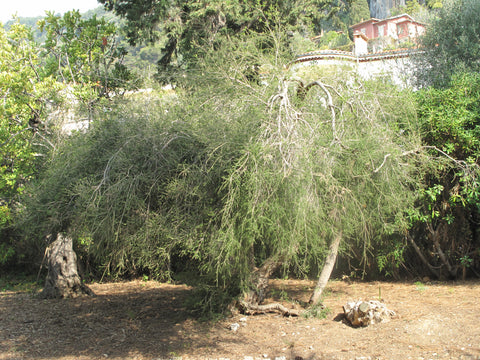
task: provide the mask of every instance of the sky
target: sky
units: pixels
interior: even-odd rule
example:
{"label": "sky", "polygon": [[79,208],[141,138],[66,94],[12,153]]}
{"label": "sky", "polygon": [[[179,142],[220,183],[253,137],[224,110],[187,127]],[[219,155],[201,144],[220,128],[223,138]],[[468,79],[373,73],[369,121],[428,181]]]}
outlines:
{"label": "sky", "polygon": [[0,0],[0,22],[4,23],[12,18],[12,15],[16,13],[20,17],[32,17],[45,15],[45,10],[52,11],[63,14],[67,11],[75,9],[83,12],[101,6],[96,0]]}

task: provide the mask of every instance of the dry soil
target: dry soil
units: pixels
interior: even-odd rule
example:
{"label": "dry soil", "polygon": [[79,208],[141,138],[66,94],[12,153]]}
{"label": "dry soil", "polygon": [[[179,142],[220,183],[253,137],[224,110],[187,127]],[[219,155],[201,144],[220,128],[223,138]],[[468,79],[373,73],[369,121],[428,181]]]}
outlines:
{"label": "dry soil", "polygon": [[[297,317],[286,318],[276,314],[245,316],[239,314],[214,322],[202,322],[191,317],[184,307],[184,301],[191,289],[184,285],[177,285],[138,281],[91,285],[97,297],[60,300],[40,300],[28,292],[5,291],[0,293],[0,359],[61,359],[66,360],[81,359],[222,359],[368,359],[480,359],[480,282],[419,283],[359,282],[331,281],[326,290],[324,304],[329,312],[325,319]],[[388,322],[355,329],[342,321],[342,306],[349,300],[377,300],[380,296],[389,309],[394,310],[399,315]],[[307,301],[313,287],[313,282],[294,280],[273,280],[269,301],[281,301],[288,306],[297,306],[295,302]],[[236,332],[229,328],[234,322],[240,325]]]}

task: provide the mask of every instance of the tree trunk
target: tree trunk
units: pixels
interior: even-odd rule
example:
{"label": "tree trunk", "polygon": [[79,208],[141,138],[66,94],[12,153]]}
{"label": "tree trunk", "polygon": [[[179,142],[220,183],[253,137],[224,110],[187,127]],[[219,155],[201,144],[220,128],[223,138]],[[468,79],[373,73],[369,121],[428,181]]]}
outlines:
{"label": "tree trunk", "polygon": [[406,234],[409,241],[412,245],[417,254],[420,258],[422,262],[426,265],[432,274],[438,279],[440,279],[440,272],[433,266],[429,263],[416,243],[413,238],[410,234]]}
{"label": "tree trunk", "polygon": [[246,296],[246,302],[257,305],[262,303],[265,298],[268,286],[268,282],[271,275],[281,266],[282,262],[282,257],[275,256],[267,259],[262,266],[253,273],[253,281],[254,287]]}
{"label": "tree trunk", "polygon": [[273,256],[267,259],[262,266],[254,271],[252,275],[252,288],[249,292],[245,294],[245,299],[238,302],[238,305],[241,312],[248,315],[261,314],[269,312],[275,312],[280,313],[284,316],[298,316],[301,312],[296,309],[288,308],[283,305],[278,303],[262,305],[267,292],[269,278],[282,264],[284,260],[284,254]]}
{"label": "tree trunk", "polygon": [[48,264],[48,272],[44,288],[40,295],[43,298],[71,298],[85,295],[94,296],[93,291],[84,284],[78,274],[77,263],[77,258],[73,248],[72,239],[61,234],[58,234],[57,239],[51,244],[47,250]]}
{"label": "tree trunk", "polygon": [[309,303],[313,306],[319,305],[321,298],[322,293],[330,277],[334,267],[337,258],[338,250],[342,238],[342,234],[340,231],[335,237],[333,241],[330,246],[328,254],[323,268],[318,280],[317,284],[311,297]]}
{"label": "tree trunk", "polygon": [[439,233],[438,229],[434,231],[433,231],[431,235],[432,235],[432,239],[438,255],[443,264],[445,265],[449,274],[452,279],[455,279],[457,276],[457,268],[452,267],[442,249],[439,240]]}

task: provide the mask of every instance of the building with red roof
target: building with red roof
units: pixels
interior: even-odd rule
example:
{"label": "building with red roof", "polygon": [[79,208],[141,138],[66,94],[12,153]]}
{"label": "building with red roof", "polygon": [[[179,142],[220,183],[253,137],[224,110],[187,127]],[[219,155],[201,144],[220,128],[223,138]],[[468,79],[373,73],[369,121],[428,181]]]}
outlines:
{"label": "building with red roof", "polygon": [[425,33],[425,24],[419,22],[415,20],[407,13],[381,20],[373,18],[351,26],[353,33],[356,48],[358,44],[363,49],[365,45],[361,42],[366,41],[368,45],[368,52],[380,52],[387,48],[399,48],[407,44],[409,45],[416,44],[417,38]]}

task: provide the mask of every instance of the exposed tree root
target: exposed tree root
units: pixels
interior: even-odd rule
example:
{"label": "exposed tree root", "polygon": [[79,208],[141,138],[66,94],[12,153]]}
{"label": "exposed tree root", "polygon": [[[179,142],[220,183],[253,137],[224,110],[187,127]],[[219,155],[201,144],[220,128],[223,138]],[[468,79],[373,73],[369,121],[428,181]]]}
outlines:
{"label": "exposed tree root", "polygon": [[284,316],[299,316],[302,312],[301,310],[293,309],[289,309],[281,304],[277,303],[261,305],[255,304],[241,300],[239,304],[240,311],[245,314],[250,315],[262,314],[275,312],[276,313],[280,313]]}

